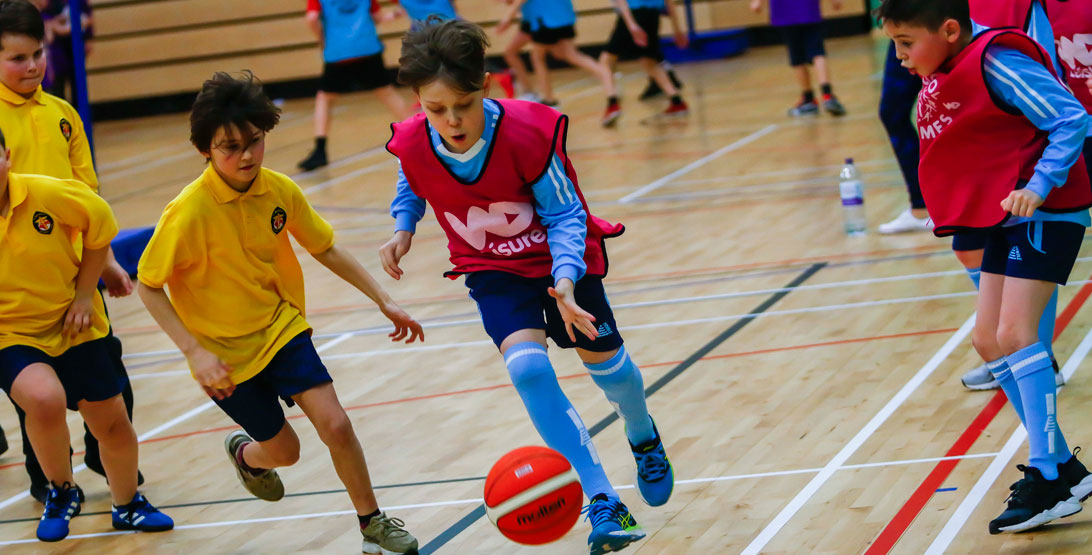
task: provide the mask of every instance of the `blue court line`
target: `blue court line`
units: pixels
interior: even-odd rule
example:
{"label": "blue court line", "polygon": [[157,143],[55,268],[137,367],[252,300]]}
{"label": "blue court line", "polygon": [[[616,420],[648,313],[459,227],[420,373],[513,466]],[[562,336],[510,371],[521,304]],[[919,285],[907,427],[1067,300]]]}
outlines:
{"label": "blue court line", "polygon": [[955,491],[958,489],[955,487],[952,487],[948,488],[941,488],[936,490],[936,493],[938,493]]}
{"label": "blue court line", "polygon": [[[790,291],[781,291],[772,295],[750,312],[748,316],[739,320],[695,352],[686,359],[646,388],[646,398],[657,392],[754,320],[757,316],[766,311],[790,293],[792,289],[802,284],[828,265],[825,261],[810,266],[784,287]],[[486,513],[484,505],[479,505],[418,550],[421,555],[431,555],[483,517]],[[592,438],[619,418],[616,412],[612,412],[587,430]]]}

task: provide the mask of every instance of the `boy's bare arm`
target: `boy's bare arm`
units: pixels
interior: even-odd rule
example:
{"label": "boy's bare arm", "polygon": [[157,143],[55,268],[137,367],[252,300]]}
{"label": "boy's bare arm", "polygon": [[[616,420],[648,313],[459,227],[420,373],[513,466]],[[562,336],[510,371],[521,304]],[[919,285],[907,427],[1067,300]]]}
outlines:
{"label": "boy's bare arm", "polygon": [[647,46],[649,38],[647,34],[637,23],[630,9],[626,0],[613,0],[616,11],[618,12],[630,33],[636,45],[642,47]]}
{"label": "boy's bare arm", "polygon": [[308,26],[319,42],[320,46],[323,46],[324,41],[323,30],[323,26],[320,12],[316,11],[308,11],[306,14],[306,21]]}

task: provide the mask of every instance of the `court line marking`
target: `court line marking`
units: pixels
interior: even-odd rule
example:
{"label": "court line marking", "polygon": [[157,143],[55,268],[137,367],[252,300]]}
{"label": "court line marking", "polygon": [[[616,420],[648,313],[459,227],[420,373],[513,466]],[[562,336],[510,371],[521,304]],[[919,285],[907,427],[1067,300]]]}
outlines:
{"label": "court line marking", "polygon": [[[214,402],[210,400],[138,436],[137,440],[138,444],[149,439],[162,432],[192,418],[214,406]],[[0,511],[21,500],[29,497],[29,490],[25,490],[0,502]],[[351,335],[344,334],[324,344],[316,349],[319,352],[329,349],[349,339]],[[73,475],[86,469],[86,464],[81,464],[73,469]]]}
{"label": "court line marking", "polygon": [[[786,291],[772,295],[752,309],[750,318],[741,319],[715,336],[683,361],[661,376],[645,388],[645,397],[649,398],[706,356],[749,324],[758,316],[790,294]],[[485,516],[485,505],[480,505],[419,549],[422,555],[429,555],[446,544],[475,522]],[[820,262],[810,266],[789,282],[788,287],[793,287],[802,284],[823,269],[828,263]],[[589,438],[593,438],[619,418],[618,413],[613,411],[587,429]]]}
{"label": "court line marking", "polygon": [[[954,470],[959,462],[937,464],[877,536],[865,552],[870,555],[886,554],[890,551],[924,508],[938,487]],[[1007,399],[1003,391],[998,390],[949,449],[947,454],[956,455],[968,450],[1007,403]],[[1059,337],[1069,325],[1078,311],[1092,294],[1092,285],[1085,285],[1066,306],[1056,319],[1055,340]]]}
{"label": "court line marking", "polygon": [[[179,525],[173,530],[181,530],[263,523],[311,518],[320,518],[355,514],[354,509],[319,513],[311,513],[260,518]],[[817,473],[821,468],[798,469],[676,480],[675,485],[692,485]],[[407,510],[484,503],[484,498],[469,498],[456,500],[389,506],[384,507],[385,511]],[[852,470],[868,468],[921,464],[951,459],[953,457],[933,457],[927,458],[887,461],[843,466],[838,470]],[[122,531],[106,532],[72,535],[65,539],[83,539],[131,534],[139,532]],[[180,505],[161,505],[160,509],[189,508],[207,506],[222,503],[218,501],[209,504],[191,503]],[[295,494],[296,497],[311,495],[338,494],[344,493],[345,489],[338,489]],[[0,546],[40,543],[37,539],[0,541]],[[972,459],[996,457],[999,453],[964,454],[960,459]],[[38,518],[24,518],[0,522],[0,525],[33,522]],[[244,502],[259,501],[256,497],[229,500],[229,502]],[[615,486],[617,490],[625,490],[636,489],[633,484]],[[110,512],[101,512],[81,514],[81,516],[105,516]],[[485,481],[484,475],[468,479],[461,479],[461,481]],[[377,489],[391,489],[385,486],[377,486]],[[412,484],[404,487],[416,486]]]}
{"label": "court line marking", "polygon": [[743,551],[743,555],[757,555],[834,474],[836,468],[842,466],[879,428],[950,354],[957,348],[970,333],[975,320],[973,313],[953,335],[933,356],[873,417],[823,468],[774,518]]}
{"label": "court line marking", "polygon": [[726,154],[746,145],[780,128],[782,124],[770,124],[749,134],[725,146],[710,154],[699,159],[620,198],[617,202],[623,204],[629,203],[642,196],[666,185],[675,179],[702,167]]}
{"label": "court line marking", "polygon": [[[1017,426],[1007,442],[953,513],[943,528],[925,552],[928,555],[939,555],[944,553],[1002,472],[1009,464],[1016,452],[1022,445],[1027,436],[1024,426]],[[1067,383],[1092,349],[1092,330],[1091,328],[1060,371]]]}

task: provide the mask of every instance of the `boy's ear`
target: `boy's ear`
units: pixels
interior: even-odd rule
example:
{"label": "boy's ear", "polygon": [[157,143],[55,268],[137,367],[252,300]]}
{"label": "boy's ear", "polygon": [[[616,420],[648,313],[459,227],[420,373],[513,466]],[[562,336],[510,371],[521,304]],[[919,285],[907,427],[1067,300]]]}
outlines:
{"label": "boy's ear", "polygon": [[941,28],[941,32],[947,42],[954,43],[960,39],[963,31],[959,22],[956,19],[950,18],[944,21]]}
{"label": "boy's ear", "polygon": [[490,72],[486,72],[483,84],[484,97],[489,97],[489,93],[492,79],[492,75]]}

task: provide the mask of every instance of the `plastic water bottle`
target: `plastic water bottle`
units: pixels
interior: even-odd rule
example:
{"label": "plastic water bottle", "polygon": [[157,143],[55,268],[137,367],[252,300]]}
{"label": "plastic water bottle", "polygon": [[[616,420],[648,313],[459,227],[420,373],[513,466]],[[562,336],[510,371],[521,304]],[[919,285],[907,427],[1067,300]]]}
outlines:
{"label": "plastic water bottle", "polygon": [[863,193],[863,186],[852,158],[847,158],[840,174],[840,195],[844,218],[844,228],[846,233],[851,236],[857,236],[864,235],[867,230],[867,222],[865,217]]}

